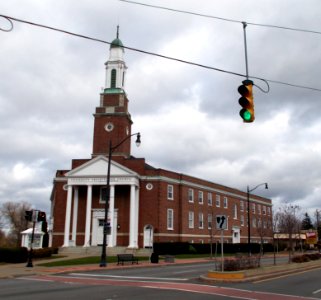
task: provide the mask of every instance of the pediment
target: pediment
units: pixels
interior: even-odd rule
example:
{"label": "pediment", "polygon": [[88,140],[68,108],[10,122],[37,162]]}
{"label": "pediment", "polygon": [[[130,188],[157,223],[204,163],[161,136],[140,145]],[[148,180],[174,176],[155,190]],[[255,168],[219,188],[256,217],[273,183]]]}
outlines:
{"label": "pediment", "polygon": [[[65,175],[67,178],[80,177],[107,177],[108,159],[103,156],[98,156],[78,167],[66,173]],[[110,172],[111,176],[138,176],[138,174],[116,162],[111,159],[111,166]]]}

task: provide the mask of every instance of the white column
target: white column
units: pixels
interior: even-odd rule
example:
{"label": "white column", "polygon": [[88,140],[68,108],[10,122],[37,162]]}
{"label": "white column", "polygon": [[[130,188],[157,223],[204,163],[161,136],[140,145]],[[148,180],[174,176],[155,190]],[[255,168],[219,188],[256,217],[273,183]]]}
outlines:
{"label": "white column", "polygon": [[86,217],[85,232],[85,236],[84,247],[89,247],[90,245],[90,234],[91,220],[91,216],[92,198],[92,187],[93,186],[89,185],[87,187],[87,194],[86,213]]}
{"label": "white column", "polygon": [[108,217],[110,222],[111,230],[111,235],[108,236],[108,247],[114,247],[114,237],[113,230],[115,225],[114,222],[114,218],[115,200],[115,187],[114,185],[110,185],[110,189],[109,208],[109,212]]}
{"label": "white column", "polygon": [[72,239],[74,242],[74,246],[76,246],[76,241],[77,227],[78,213],[78,209],[79,189],[78,187],[75,187],[74,190],[73,210],[73,216],[72,233]]}
{"label": "white column", "polygon": [[136,187],[135,192],[135,207],[136,211],[135,220],[135,238],[134,243],[136,248],[138,248],[138,244],[139,234],[138,230],[139,228],[139,187]]}
{"label": "white column", "polygon": [[129,241],[129,248],[136,248],[137,246],[137,242],[134,242],[137,240],[137,236],[135,236],[136,230],[135,231],[136,219],[136,202],[135,200],[136,196],[135,189],[135,185],[131,185],[130,188],[130,214]]}
{"label": "white column", "polygon": [[66,209],[65,220],[64,238],[64,242],[63,247],[68,247],[69,245],[70,224],[71,215],[71,211],[72,193],[72,186],[70,185],[68,186],[67,197]]}

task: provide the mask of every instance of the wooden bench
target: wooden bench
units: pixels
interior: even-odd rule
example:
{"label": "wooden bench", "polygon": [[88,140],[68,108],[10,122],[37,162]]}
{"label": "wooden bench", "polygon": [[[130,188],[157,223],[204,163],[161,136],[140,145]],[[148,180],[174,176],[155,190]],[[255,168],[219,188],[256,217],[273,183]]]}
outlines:
{"label": "wooden bench", "polygon": [[134,255],[132,254],[119,254],[117,255],[118,263],[117,263],[119,266],[120,262],[123,266],[124,264],[124,262],[132,262],[132,264],[134,263],[138,264],[138,258],[134,257]]}

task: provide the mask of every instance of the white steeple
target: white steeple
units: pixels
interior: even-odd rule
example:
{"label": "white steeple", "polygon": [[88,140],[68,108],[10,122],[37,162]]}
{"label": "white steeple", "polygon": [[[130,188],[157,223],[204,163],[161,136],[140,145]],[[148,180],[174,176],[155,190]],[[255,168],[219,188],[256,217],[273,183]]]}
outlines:
{"label": "white steeple", "polygon": [[109,57],[108,61],[105,63],[106,67],[106,79],[105,84],[104,93],[124,93],[125,77],[127,67],[125,63],[123,58],[124,52],[124,47],[119,37],[119,26],[117,26],[117,32],[116,39],[113,40],[110,46],[110,50]]}

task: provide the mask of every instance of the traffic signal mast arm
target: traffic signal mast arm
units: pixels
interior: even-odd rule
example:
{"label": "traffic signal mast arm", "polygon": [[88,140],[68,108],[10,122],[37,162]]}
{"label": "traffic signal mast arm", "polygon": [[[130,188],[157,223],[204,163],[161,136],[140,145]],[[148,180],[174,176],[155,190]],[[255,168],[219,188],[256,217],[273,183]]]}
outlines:
{"label": "traffic signal mast arm", "polygon": [[239,92],[241,96],[239,99],[239,104],[240,104],[242,108],[240,111],[240,115],[242,118],[244,122],[248,123],[253,122],[255,118],[254,109],[253,87],[253,81],[247,79],[243,81],[241,86],[238,87],[238,92]]}

